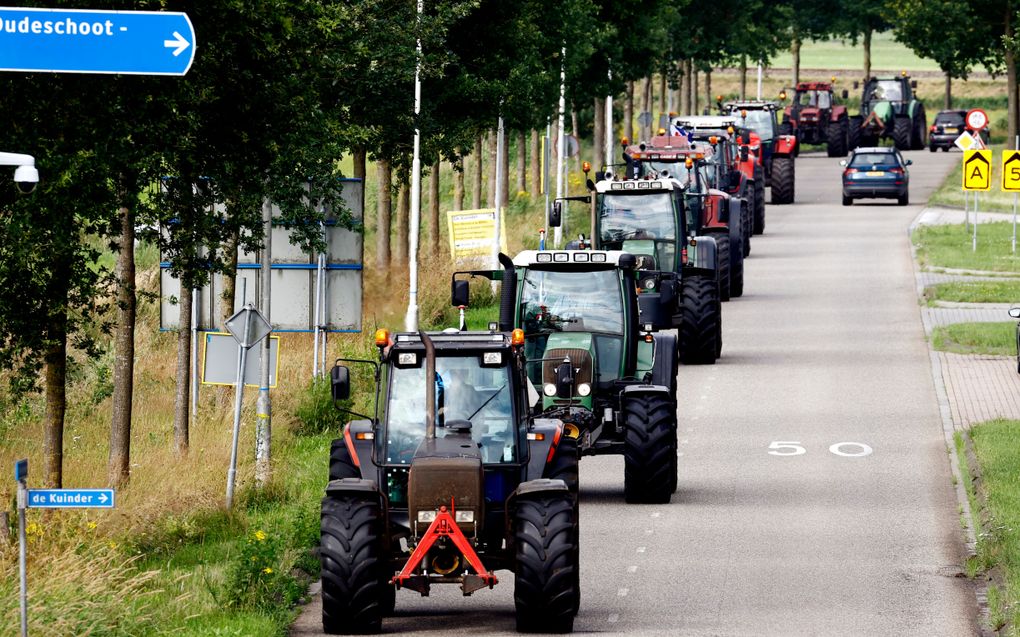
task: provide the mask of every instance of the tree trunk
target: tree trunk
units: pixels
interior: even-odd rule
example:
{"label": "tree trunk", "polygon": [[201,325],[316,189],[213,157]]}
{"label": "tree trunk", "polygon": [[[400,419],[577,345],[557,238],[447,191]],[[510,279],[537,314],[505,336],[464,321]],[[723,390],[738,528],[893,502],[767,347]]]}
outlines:
{"label": "tree trunk", "polygon": [[186,288],[182,285],[179,301],[179,325],[177,339],[177,350],[176,389],[174,408],[174,451],[179,455],[187,455],[189,448],[189,434],[191,371],[192,364],[191,357],[192,299],[192,290]]}
{"label": "tree trunk", "polygon": [[540,132],[536,129],[531,130],[530,145],[530,171],[532,187],[531,190],[533,196],[540,196],[543,192],[542,185],[542,146],[540,142]]}
{"label": "tree trunk", "polygon": [[113,375],[112,415],[108,469],[108,484],[115,489],[125,485],[130,476],[130,439],[132,416],[134,349],[134,338],[136,315],[134,240],[134,210],[127,205],[120,209],[121,235],[115,273],[117,281],[117,320],[114,329],[115,353]]}
{"label": "tree trunk", "polygon": [[605,121],[605,97],[594,97],[594,104],[593,133],[592,165],[594,170],[601,170],[605,163],[604,153],[606,140]]}
{"label": "tree trunk", "polygon": [[660,74],[659,91],[659,103],[658,107],[659,117],[654,121],[656,122],[655,126],[658,127],[658,122],[662,117],[664,115],[668,115],[667,104],[667,93],[668,89],[666,73],[664,72]]}
{"label": "tree trunk", "polygon": [[391,245],[390,238],[392,210],[392,169],[387,159],[378,159],[377,164],[377,210],[376,263],[379,268],[387,268],[391,258]]}
{"label": "tree trunk", "polygon": [[479,135],[475,141],[473,154],[475,159],[474,164],[475,169],[473,174],[474,186],[472,193],[472,209],[480,209],[482,205],[483,175],[484,168],[482,135]]}
{"label": "tree trunk", "polygon": [[234,313],[234,307],[236,291],[238,255],[239,230],[234,229],[223,247],[228,264],[227,273],[222,276],[223,288],[220,294],[220,318],[223,322]]}
{"label": "tree trunk", "polygon": [[496,173],[497,165],[497,136],[495,131],[490,129],[486,136],[486,144],[489,167],[486,174],[488,182],[486,190],[487,196],[487,204],[490,209],[496,207],[496,187],[497,177]]}
{"label": "tree trunk", "polygon": [[691,109],[690,113],[693,115],[698,115],[699,93],[698,88],[699,84],[698,77],[698,70],[693,60],[690,62],[691,68]]}
{"label": "tree trunk", "polygon": [[429,237],[432,244],[432,253],[438,253],[441,247],[440,232],[440,160],[438,159],[433,163],[429,177],[429,208],[428,225]]}
{"label": "tree trunk", "polygon": [[865,83],[871,76],[871,49],[872,31],[870,27],[865,27],[863,38],[864,70],[864,77]]}
{"label": "tree trunk", "polygon": [[465,163],[462,155],[457,161],[456,164],[452,164],[454,181],[454,191],[453,210],[458,211],[463,210],[465,195]]}
{"label": "tree trunk", "polygon": [[747,62],[747,56],[742,54],[739,69],[739,100],[746,100],[747,76],[748,67]]}
{"label": "tree trunk", "polygon": [[67,342],[66,325],[66,316],[62,313],[55,313],[50,319],[48,336],[51,343],[45,351],[45,401],[43,454],[44,458],[44,483],[47,488],[62,488],[63,433],[66,404],[66,346]]}
{"label": "tree trunk", "polygon": [[402,182],[399,186],[397,203],[396,218],[396,225],[395,246],[393,250],[393,257],[395,262],[401,264],[407,264],[409,247],[408,243],[409,237],[409,213],[410,209],[409,192],[409,187],[407,183]]}
{"label": "tree trunk", "polygon": [[516,165],[517,173],[516,177],[518,193],[528,193],[527,174],[527,139],[525,131],[523,129],[517,132],[517,160]]}
{"label": "tree trunk", "polygon": [[361,199],[361,206],[363,212],[365,197],[365,189],[367,173],[367,153],[365,147],[358,147],[353,150],[352,156],[353,160],[353,177],[362,180]]}
{"label": "tree trunk", "polygon": [[681,61],[681,100],[680,109],[682,115],[691,115],[690,87],[691,75],[691,61],[686,59]]}
{"label": "tree trunk", "polygon": [[[1008,121],[1006,147],[1014,145],[1020,126],[1018,106],[1018,87],[1016,61],[1016,56],[1011,46],[1006,45],[1005,50],[1005,59],[1007,74],[1007,117]],[[1007,8],[1004,26],[1004,34],[1007,39],[1011,39],[1014,35],[1013,14],[1013,8]]]}
{"label": "tree trunk", "polygon": [[629,142],[635,142],[634,127],[634,95],[635,89],[633,80],[626,83],[626,90],[623,129]]}
{"label": "tree trunk", "polygon": [[712,71],[710,69],[705,72],[705,84],[706,106],[707,108],[711,109],[711,106],[714,102],[712,92],[712,84],[711,80],[712,76]]}
{"label": "tree trunk", "polygon": [[800,59],[801,45],[802,43],[799,34],[794,34],[793,40],[791,44],[792,66],[792,80],[794,89],[800,81]]}
{"label": "tree trunk", "polygon": [[651,135],[651,123],[650,119],[652,104],[652,79],[649,75],[642,80],[641,89],[641,111],[639,117],[644,119],[640,126],[640,139],[646,141],[650,139]]}
{"label": "tree trunk", "polygon": [[571,111],[571,132],[578,144],[578,153],[575,158],[575,170],[579,172],[580,170],[580,138],[578,117],[576,110],[572,106]]}
{"label": "tree trunk", "polygon": [[945,72],[945,85],[944,108],[946,110],[952,110],[952,77],[949,72]]}

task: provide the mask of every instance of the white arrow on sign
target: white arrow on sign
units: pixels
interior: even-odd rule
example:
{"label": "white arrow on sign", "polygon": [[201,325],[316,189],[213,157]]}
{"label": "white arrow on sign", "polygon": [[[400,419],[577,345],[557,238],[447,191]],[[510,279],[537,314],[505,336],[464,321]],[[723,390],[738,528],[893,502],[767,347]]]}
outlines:
{"label": "white arrow on sign", "polygon": [[105,503],[108,499],[105,493],[101,493],[98,497],[98,498],[101,503]]}
{"label": "white arrow on sign", "polygon": [[175,39],[171,40],[164,40],[164,47],[169,48],[177,48],[172,52],[175,57],[179,56],[191,44],[178,32],[174,30],[173,35]]}

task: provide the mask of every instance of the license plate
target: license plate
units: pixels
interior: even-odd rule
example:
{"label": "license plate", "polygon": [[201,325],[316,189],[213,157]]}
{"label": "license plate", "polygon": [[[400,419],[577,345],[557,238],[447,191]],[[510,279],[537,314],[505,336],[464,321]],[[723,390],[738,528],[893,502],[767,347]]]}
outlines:
{"label": "license plate", "polygon": [[944,133],[957,133],[958,131],[958,127],[944,127],[943,129]]}
{"label": "license plate", "polygon": [[885,171],[868,171],[867,170],[866,175],[870,177],[880,177],[885,175]]}

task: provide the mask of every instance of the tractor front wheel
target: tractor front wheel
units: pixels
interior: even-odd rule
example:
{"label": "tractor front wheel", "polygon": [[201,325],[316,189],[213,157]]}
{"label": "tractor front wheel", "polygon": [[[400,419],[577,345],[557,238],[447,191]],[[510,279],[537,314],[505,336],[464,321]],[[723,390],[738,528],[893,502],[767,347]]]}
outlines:
{"label": "tractor front wheel", "polygon": [[321,509],[320,542],[322,614],[323,630],[328,634],[355,634],[378,633],[381,629],[382,617],[392,611],[395,588],[388,582],[389,576],[383,542],[383,515],[376,495],[326,495],[322,502]]}
{"label": "tractor front wheel", "polygon": [[551,462],[547,464],[542,477],[549,479],[559,479],[564,481],[572,495],[577,496],[579,480],[578,475],[578,440],[565,434],[561,435]]}
{"label": "tractor front wheel", "polygon": [[679,360],[684,364],[713,364],[718,357],[721,347],[721,309],[717,281],[705,276],[698,275],[686,277],[682,282],[679,319],[676,323],[678,327]]}
{"label": "tractor front wheel", "polygon": [[677,475],[677,425],[675,400],[664,394],[646,394],[627,398],[624,403],[625,435],[625,498],[628,503],[668,503],[676,487]]}
{"label": "tractor front wheel", "polygon": [[861,146],[861,140],[862,136],[861,129],[863,122],[863,118],[859,116],[853,116],[849,118],[847,134],[848,150],[853,150]]}
{"label": "tractor front wheel", "polygon": [[896,116],[894,121],[893,132],[892,134],[895,146],[898,150],[902,151],[911,149],[912,122],[910,118],[906,116]]}
{"label": "tractor front wheel", "polygon": [[847,153],[847,127],[845,119],[841,119],[834,122],[829,123],[827,129],[827,153],[828,157],[844,157]]}
{"label": "tractor front wheel", "polygon": [[514,597],[518,632],[571,633],[580,594],[579,561],[579,546],[575,510],[570,493],[538,494],[517,499],[514,521],[514,542],[516,549],[515,584]]}
{"label": "tractor front wheel", "polygon": [[329,467],[329,480],[331,481],[346,478],[361,478],[360,470],[355,465],[345,441],[343,438],[333,439],[331,445]]}
{"label": "tractor front wheel", "polygon": [[749,255],[751,250],[751,238],[753,230],[754,220],[754,191],[745,192],[741,195],[741,251],[741,257],[745,257]]}
{"label": "tractor front wheel", "polygon": [[719,296],[721,301],[725,302],[730,300],[730,276],[731,250],[729,237],[724,235],[717,235],[716,240],[717,246],[718,266]]}
{"label": "tractor front wheel", "polygon": [[765,182],[763,174],[761,179],[755,178],[755,190],[753,216],[753,234],[763,234],[765,226]]}
{"label": "tractor front wheel", "polygon": [[924,149],[926,142],[927,124],[926,116],[923,104],[918,103],[916,107],[913,122],[911,138],[911,149],[916,150],[920,150]]}
{"label": "tractor front wheel", "polygon": [[791,204],[794,200],[795,174],[794,158],[787,156],[773,157],[773,169],[771,189],[772,193],[771,200],[773,204]]}
{"label": "tractor front wheel", "polygon": [[[729,279],[730,285],[730,297],[734,298],[742,296],[744,284],[744,259],[745,255],[739,244],[731,249],[730,268],[730,275]],[[744,244],[749,236],[749,232],[745,231],[744,240],[739,243]]]}

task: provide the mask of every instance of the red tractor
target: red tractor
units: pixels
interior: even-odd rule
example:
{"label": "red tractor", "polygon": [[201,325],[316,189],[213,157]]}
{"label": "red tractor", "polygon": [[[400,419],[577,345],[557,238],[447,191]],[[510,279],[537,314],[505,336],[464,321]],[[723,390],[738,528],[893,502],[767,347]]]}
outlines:
{"label": "red tractor", "polygon": [[752,130],[760,140],[755,153],[764,168],[766,183],[771,189],[771,204],[788,204],[794,202],[795,180],[794,158],[797,152],[797,136],[780,134],[776,113],[779,107],[775,102],[758,100],[727,102],[719,105],[723,113],[737,118],[738,127]]}
{"label": "red tractor", "polygon": [[[796,87],[792,103],[784,109],[783,121],[779,129],[781,135],[795,135],[800,144],[825,144],[828,157],[841,157],[846,155],[848,148],[849,119],[846,106],[835,104],[832,84],[825,82],[800,82]],[[783,101],[787,98],[784,90],[779,96]],[[846,100],[848,93],[844,89],[841,96]]]}

